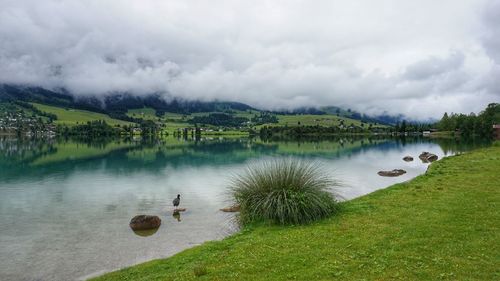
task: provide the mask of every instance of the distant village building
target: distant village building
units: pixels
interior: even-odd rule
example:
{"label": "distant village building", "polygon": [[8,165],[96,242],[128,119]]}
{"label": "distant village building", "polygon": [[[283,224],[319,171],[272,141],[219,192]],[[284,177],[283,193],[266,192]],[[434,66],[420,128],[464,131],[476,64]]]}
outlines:
{"label": "distant village building", "polygon": [[493,127],[494,133],[493,131],[495,139],[500,140],[500,124],[494,124]]}

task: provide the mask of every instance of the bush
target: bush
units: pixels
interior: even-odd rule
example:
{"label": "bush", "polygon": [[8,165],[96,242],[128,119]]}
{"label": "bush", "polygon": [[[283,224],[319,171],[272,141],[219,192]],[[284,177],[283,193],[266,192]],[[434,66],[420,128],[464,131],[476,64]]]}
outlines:
{"label": "bush", "polygon": [[336,210],[336,202],[332,187],[339,186],[339,183],[329,176],[317,162],[307,162],[291,159],[278,159],[252,165],[248,167],[245,173],[236,176],[231,183],[230,189],[235,201],[241,206],[240,219],[243,224],[258,221],[268,221],[279,224],[302,224],[311,222],[333,214]]}

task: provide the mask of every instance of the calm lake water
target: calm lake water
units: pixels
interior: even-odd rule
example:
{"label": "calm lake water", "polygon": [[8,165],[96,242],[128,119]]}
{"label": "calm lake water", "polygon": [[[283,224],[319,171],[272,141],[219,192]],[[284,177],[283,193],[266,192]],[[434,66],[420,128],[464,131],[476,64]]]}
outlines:
{"label": "calm lake water", "polygon": [[[283,141],[267,142],[256,139],[207,139],[196,142],[171,138],[160,141],[122,140],[116,141],[82,142],[66,140],[34,140],[0,139],[0,280],[78,280],[153,259],[165,257],[208,240],[221,239],[237,230],[233,215],[223,213],[217,210],[230,204],[225,190],[232,175],[242,170],[250,163],[276,157],[296,157],[321,161],[326,168],[346,185],[338,191],[344,199],[351,199],[398,182],[403,182],[425,172],[428,166],[417,158],[422,151],[430,151],[441,158],[487,144],[480,142],[473,143],[454,140],[358,138],[340,138],[318,141]],[[130,219],[137,214],[160,215],[163,224],[155,234],[146,237],[135,234],[128,226]],[[396,168],[405,169],[408,173],[395,179],[377,176],[378,170],[391,170]],[[177,218],[172,216],[172,198],[181,193],[181,206],[188,209]],[[416,158],[413,162],[404,162],[401,158],[408,154]]]}

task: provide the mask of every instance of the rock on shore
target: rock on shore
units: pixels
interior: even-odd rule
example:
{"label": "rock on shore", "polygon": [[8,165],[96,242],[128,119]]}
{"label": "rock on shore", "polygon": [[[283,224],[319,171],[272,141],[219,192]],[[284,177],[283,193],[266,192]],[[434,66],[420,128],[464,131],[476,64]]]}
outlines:
{"label": "rock on shore", "polygon": [[237,204],[229,207],[228,207],[220,209],[221,211],[226,212],[239,212],[240,210],[240,205]]}

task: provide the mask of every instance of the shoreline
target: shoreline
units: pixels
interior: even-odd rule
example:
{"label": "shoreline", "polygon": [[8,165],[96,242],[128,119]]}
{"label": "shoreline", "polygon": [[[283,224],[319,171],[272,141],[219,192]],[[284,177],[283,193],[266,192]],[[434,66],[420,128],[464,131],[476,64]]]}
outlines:
{"label": "shoreline", "polygon": [[[199,263],[207,264],[209,275],[215,274],[218,262],[207,257],[207,260],[202,259],[194,263],[191,260],[198,260],[198,254],[205,256],[217,255],[221,253],[217,249],[227,244],[233,244],[234,240],[242,240],[243,246],[246,236],[252,236],[256,232],[266,239],[266,232],[281,231],[285,233],[288,231],[294,232],[297,228],[307,231],[309,228],[316,227],[317,224],[322,225],[328,222],[334,222],[334,228],[338,222],[340,225],[345,218],[353,215],[350,211],[354,206],[358,205],[364,201],[371,201],[386,194],[391,194],[408,188],[415,185],[422,181],[432,181],[435,176],[436,170],[443,166],[449,166],[448,162],[459,162],[459,158],[475,156],[477,154],[490,150],[498,154],[500,153],[500,148],[495,144],[493,147],[477,150],[463,154],[444,158],[430,165],[425,173],[407,181],[387,187],[359,197],[341,203],[344,210],[341,214],[314,224],[305,226],[287,227],[265,226],[258,226],[242,230],[227,237],[222,240],[206,242],[200,246],[197,246],[187,249],[167,258],[158,259],[135,265],[97,277],[95,280],[120,280],[120,277],[129,277],[140,278],[135,274],[140,273],[146,275],[150,274],[154,275],[162,273],[168,273],[165,277],[174,274],[182,274],[183,278],[194,278],[192,271],[192,266]],[[191,261],[191,266],[185,266],[175,270],[171,268],[164,272],[155,272],[156,264],[166,264],[177,263],[179,260],[184,261]],[[212,275],[213,278],[222,278],[228,273],[224,271],[222,275]],[[264,255],[267,259],[272,259],[272,256]],[[269,276],[263,276],[267,279]],[[453,168],[453,166],[445,168]]]}
{"label": "shoreline", "polygon": [[[133,267],[146,263],[153,261],[158,260],[168,259],[174,256],[187,250],[189,250],[202,245],[205,243],[217,242],[231,237],[240,233],[243,229],[237,231],[230,234],[219,239],[211,240],[207,240],[200,244],[194,245],[167,256],[143,261],[129,266],[121,267],[109,270],[101,270],[95,273],[89,274],[83,277],[78,278],[78,280],[93,280],[100,277],[110,273]],[[375,192],[389,188],[396,184],[392,184],[387,186],[373,191],[369,193],[358,196],[347,200],[343,200],[339,198],[339,203],[344,204],[350,201],[355,200],[362,197],[367,196]],[[410,182],[417,177],[424,175],[428,172],[429,168],[432,165],[429,164],[424,172],[413,177],[409,179],[403,181],[397,184],[402,184]],[[445,156],[437,161],[439,161],[447,157],[452,157],[450,156]]]}

